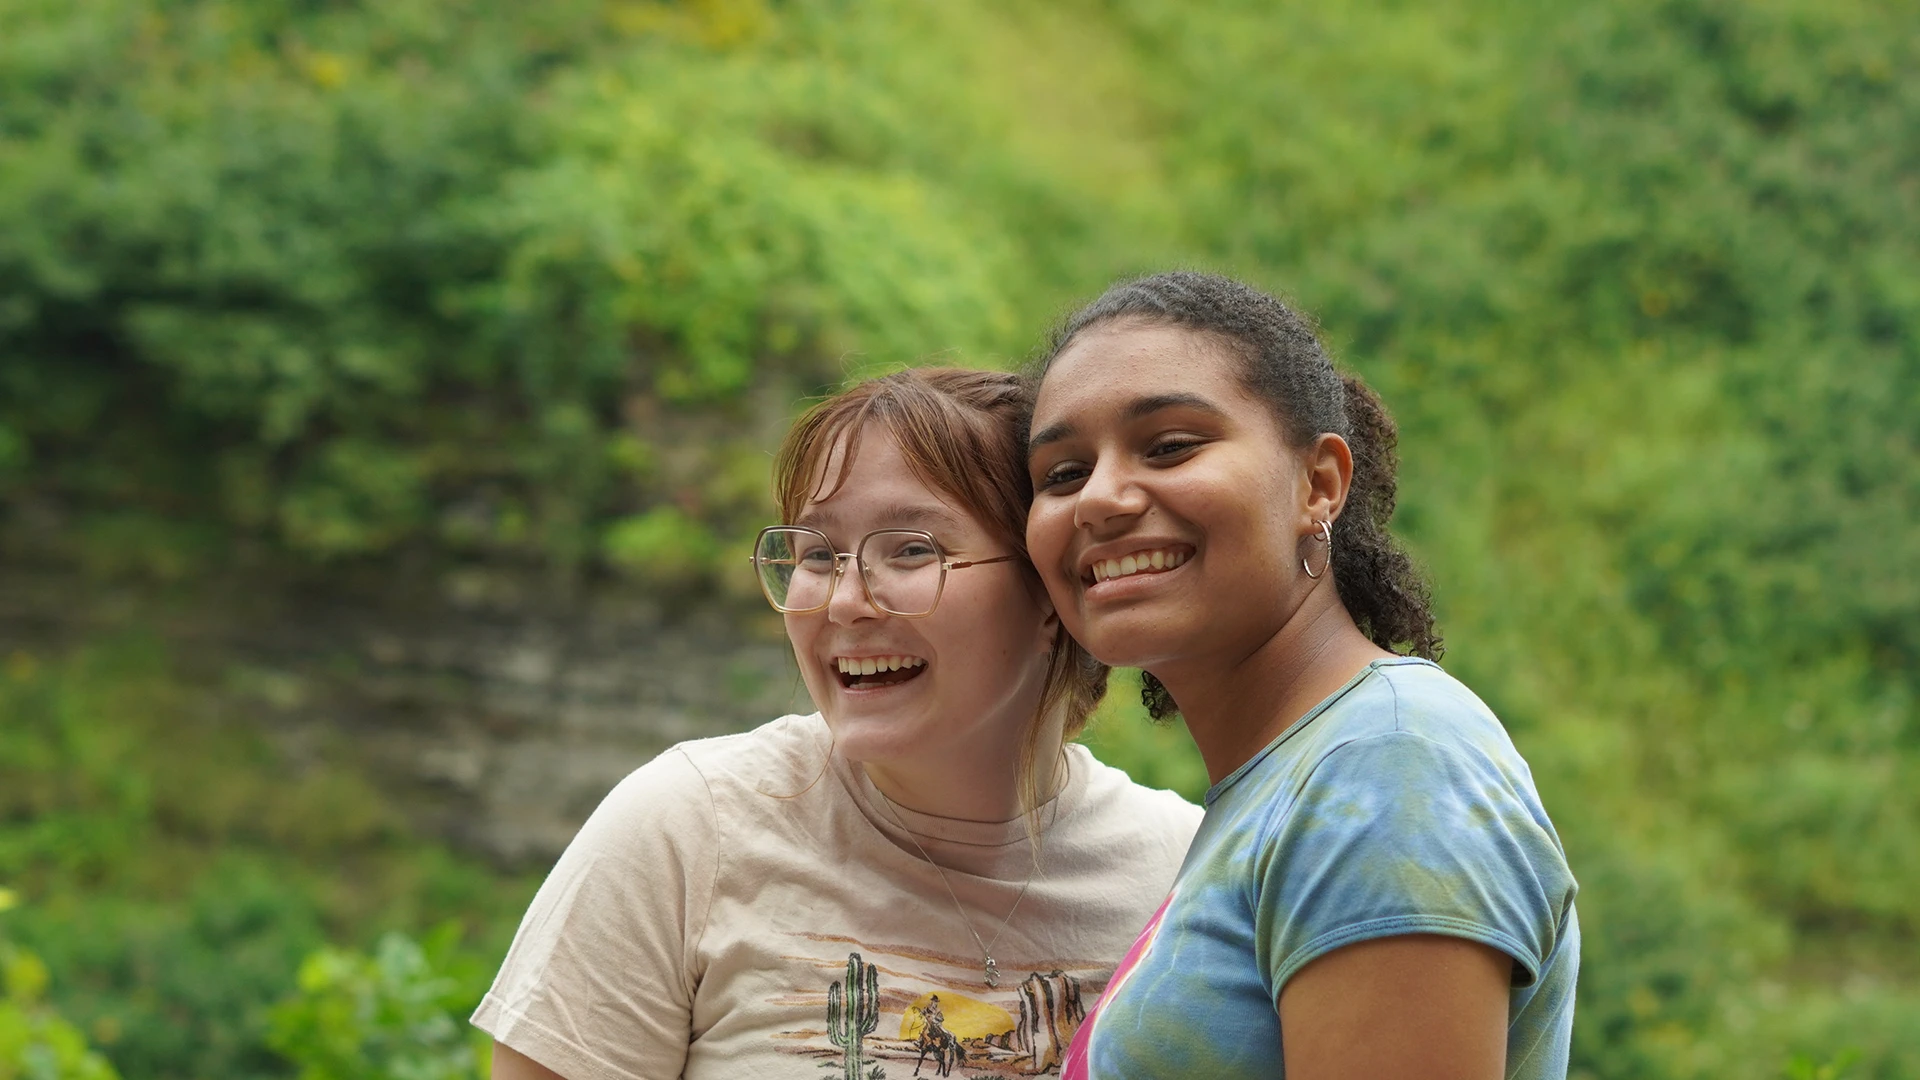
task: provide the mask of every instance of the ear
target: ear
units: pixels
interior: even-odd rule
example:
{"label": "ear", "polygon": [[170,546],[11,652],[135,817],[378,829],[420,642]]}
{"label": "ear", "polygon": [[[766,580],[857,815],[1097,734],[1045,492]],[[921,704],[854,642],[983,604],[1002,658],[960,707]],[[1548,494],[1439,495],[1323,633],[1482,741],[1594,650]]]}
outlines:
{"label": "ear", "polygon": [[1351,449],[1346,440],[1337,434],[1323,433],[1316,438],[1303,453],[1305,500],[1303,508],[1309,521],[1333,521],[1339,516],[1351,487],[1353,472],[1353,458]]}
{"label": "ear", "polygon": [[1053,649],[1060,636],[1065,632],[1062,626],[1055,607],[1049,595],[1043,587],[1038,592],[1037,599],[1043,614],[1039,638],[1039,652],[1043,655],[1051,655]]}

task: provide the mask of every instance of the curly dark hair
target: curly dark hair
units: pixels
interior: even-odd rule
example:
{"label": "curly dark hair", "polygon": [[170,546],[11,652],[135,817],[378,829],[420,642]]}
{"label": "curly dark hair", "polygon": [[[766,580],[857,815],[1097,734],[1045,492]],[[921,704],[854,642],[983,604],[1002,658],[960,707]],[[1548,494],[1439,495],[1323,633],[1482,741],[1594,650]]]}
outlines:
{"label": "curly dark hair", "polygon": [[[1175,270],[1119,283],[1062,322],[1030,376],[1036,388],[1053,362],[1080,333],[1101,324],[1124,321],[1183,328],[1212,337],[1240,360],[1245,387],[1271,405],[1290,444],[1302,448],[1323,432],[1341,435],[1352,451],[1354,469],[1348,500],[1333,526],[1335,583],[1340,597],[1361,631],[1382,648],[1437,660],[1445,649],[1431,610],[1430,585],[1387,527],[1397,504],[1397,428],[1377,394],[1358,377],[1335,370],[1310,317],[1261,290],[1215,274]],[[1143,702],[1156,720],[1174,715],[1178,708],[1164,686],[1149,673],[1143,673]]]}

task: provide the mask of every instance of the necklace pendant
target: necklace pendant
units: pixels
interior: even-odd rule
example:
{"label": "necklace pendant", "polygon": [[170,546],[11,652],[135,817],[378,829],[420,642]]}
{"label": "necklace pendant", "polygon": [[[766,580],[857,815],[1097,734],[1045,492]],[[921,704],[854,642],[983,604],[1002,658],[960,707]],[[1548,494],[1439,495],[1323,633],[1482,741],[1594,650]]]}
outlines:
{"label": "necklace pendant", "polygon": [[995,988],[999,985],[1000,977],[997,966],[993,958],[989,955],[985,957],[984,980],[988,988]]}

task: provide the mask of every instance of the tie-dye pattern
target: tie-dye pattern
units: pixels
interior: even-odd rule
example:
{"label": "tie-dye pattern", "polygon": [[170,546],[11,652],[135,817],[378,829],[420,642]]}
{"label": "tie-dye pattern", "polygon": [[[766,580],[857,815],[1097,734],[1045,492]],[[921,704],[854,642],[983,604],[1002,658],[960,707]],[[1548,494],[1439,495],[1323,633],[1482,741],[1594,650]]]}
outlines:
{"label": "tie-dye pattern", "polygon": [[[1118,966],[1103,992],[1103,996],[1116,994],[1152,948],[1164,915],[1176,896],[1176,890],[1168,895],[1150,919]],[[1088,1039],[1077,1032],[1063,1061],[1062,1080],[1087,1080],[1089,1067],[1087,1061]],[[1081,1032],[1087,1031],[1098,1020],[1099,1004],[1097,1000],[1081,1028]]]}
{"label": "tie-dye pattern", "polygon": [[1509,1078],[1565,1078],[1578,964],[1577,886],[1524,763],[1496,718],[1467,688],[1425,660],[1378,660],[1208,793],[1206,816],[1137,964],[1104,995],[1068,1053],[1074,1071],[1089,1078],[1283,1078],[1278,999],[1288,979],[1310,961],[1346,944],[1405,933],[1443,934],[1481,942],[1514,958],[1506,1073]]}

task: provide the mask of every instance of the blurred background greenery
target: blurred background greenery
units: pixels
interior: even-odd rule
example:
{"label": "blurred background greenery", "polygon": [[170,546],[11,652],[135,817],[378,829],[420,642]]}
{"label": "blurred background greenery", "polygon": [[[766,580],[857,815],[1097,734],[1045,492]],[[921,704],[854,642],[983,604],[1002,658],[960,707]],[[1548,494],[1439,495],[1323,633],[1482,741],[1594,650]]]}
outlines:
{"label": "blurred background greenery", "polygon": [[[1580,878],[1586,941],[1573,1061],[1582,1078],[1920,1077],[1920,144],[1920,10],[1904,0],[1600,0],[1570,5],[1239,0],[685,0],[563,0],[514,6],[461,0],[0,0],[0,554],[17,570],[58,575],[76,608],[158,593],[185,605],[235,569],[311,583],[480,565],[535,575],[561,596],[623,588],[747,610],[732,559],[767,514],[768,425],[842,379],[914,361],[1014,365],[1063,311],[1119,275],[1184,264],[1225,270],[1286,293],[1319,316],[1340,359],[1379,387],[1403,424],[1402,532],[1435,576],[1449,666],[1497,709],[1530,762]],[[500,869],[412,826],[377,782],[343,764],[291,771],[244,711],[210,706],[162,627],[131,616],[84,634],[17,641],[0,663],[1,1077],[461,1077],[486,1070],[460,1023],[501,954],[539,868]],[[1205,778],[1179,731],[1146,725],[1123,678],[1088,741],[1140,778],[1198,795]]]}

